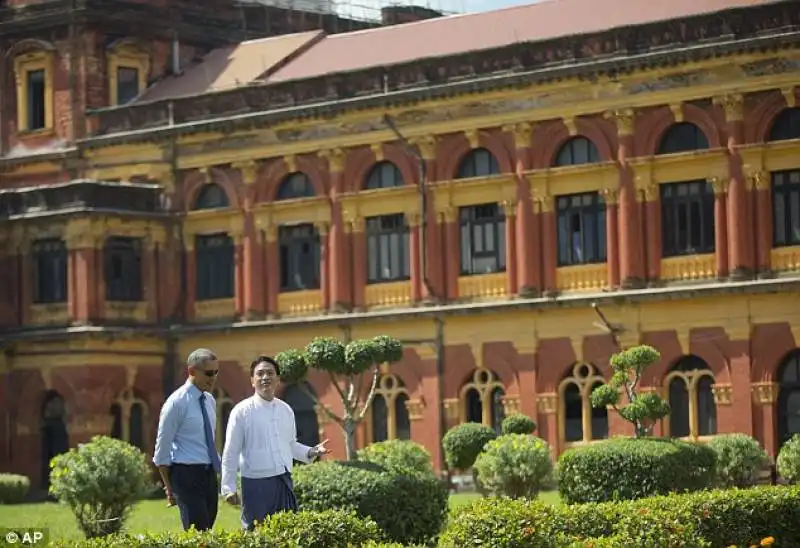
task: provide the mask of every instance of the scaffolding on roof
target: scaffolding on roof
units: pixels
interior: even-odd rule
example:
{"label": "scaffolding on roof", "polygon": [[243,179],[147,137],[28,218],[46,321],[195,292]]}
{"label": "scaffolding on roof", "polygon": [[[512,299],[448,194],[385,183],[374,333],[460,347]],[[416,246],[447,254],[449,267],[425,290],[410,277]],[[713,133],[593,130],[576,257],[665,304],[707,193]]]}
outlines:
{"label": "scaffolding on roof", "polygon": [[387,8],[417,8],[434,11],[446,15],[463,13],[464,0],[420,0],[413,2],[394,0],[238,0],[240,5],[260,5],[292,11],[324,15],[333,15],[345,19],[380,24],[383,19],[383,11]]}

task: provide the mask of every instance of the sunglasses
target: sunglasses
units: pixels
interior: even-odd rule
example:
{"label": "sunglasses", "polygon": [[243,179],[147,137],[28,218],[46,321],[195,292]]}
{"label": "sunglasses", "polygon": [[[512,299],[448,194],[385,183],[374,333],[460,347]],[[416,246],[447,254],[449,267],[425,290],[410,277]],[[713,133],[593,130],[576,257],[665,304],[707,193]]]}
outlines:
{"label": "sunglasses", "polygon": [[219,372],[218,368],[217,370],[207,370],[201,371],[208,377],[214,377],[218,376]]}

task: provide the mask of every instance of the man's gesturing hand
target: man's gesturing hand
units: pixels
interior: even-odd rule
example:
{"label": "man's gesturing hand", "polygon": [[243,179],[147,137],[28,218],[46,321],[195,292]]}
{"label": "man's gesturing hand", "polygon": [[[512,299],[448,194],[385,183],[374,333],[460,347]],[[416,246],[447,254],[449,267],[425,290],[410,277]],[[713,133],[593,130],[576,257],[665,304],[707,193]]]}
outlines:
{"label": "man's gesturing hand", "polygon": [[312,460],[322,455],[330,453],[330,450],[324,445],[329,441],[326,439],[319,444],[313,447],[309,452],[309,458]]}

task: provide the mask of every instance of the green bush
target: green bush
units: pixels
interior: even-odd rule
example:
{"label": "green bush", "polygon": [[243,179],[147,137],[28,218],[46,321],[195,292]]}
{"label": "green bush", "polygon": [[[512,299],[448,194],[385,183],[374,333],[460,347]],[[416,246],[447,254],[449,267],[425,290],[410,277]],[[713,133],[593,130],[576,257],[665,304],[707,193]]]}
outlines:
{"label": "green bush", "polygon": [[769,457],[757,440],[744,434],[736,433],[715,436],[707,445],[716,453],[716,461],[715,472],[717,485],[724,487],[747,487],[755,484],[760,471],[769,464]]}
{"label": "green bush", "polygon": [[470,469],[486,444],[497,437],[496,432],[488,426],[482,424],[470,422],[458,425],[448,430],[443,438],[442,443],[448,468],[466,471]]}
{"label": "green bush", "polygon": [[297,468],[293,474],[296,495],[301,509],[319,511],[333,509],[354,510],[359,516],[372,518],[386,535],[388,540],[408,544],[428,542],[437,536],[447,516],[448,490],[435,476],[426,474],[399,474],[377,464],[357,461],[349,462],[323,461]]}
{"label": "green bush", "polygon": [[400,473],[417,473],[434,474],[430,453],[420,444],[407,440],[391,440],[373,443],[358,451],[358,460],[378,464],[390,470]]}
{"label": "green bush", "polygon": [[509,547],[522,548],[552,546],[560,548],[570,547],[671,547],[746,546],[757,545],[770,536],[777,546],[800,546],[800,486],[771,486],[746,489],[719,490],[669,495],[636,500],[572,505],[547,505],[539,502],[504,498],[484,498],[454,511],[439,541],[442,547],[486,545],[496,548]]}
{"label": "green bush", "polygon": [[17,504],[24,501],[30,487],[30,480],[26,476],[14,474],[0,474],[0,504]]}
{"label": "green bush", "polygon": [[56,457],[51,461],[50,492],[69,507],[77,519],[79,527],[88,538],[118,533],[126,520],[133,505],[147,494],[152,485],[149,467],[144,454],[137,448],[123,441],[104,436],[94,436],[91,441]]}
{"label": "green bush", "polygon": [[519,413],[515,413],[504,418],[501,424],[501,432],[503,435],[512,434],[533,434],[537,427],[536,422],[528,416]]}
{"label": "green bush", "polygon": [[781,478],[791,483],[800,483],[800,434],[795,434],[792,438],[783,445],[779,452],[776,462],[776,469]]}
{"label": "green bush", "polygon": [[246,532],[240,529],[229,531],[214,530],[200,533],[194,530],[187,532],[156,533],[144,535],[116,535],[88,540],[78,543],[74,541],[59,541],[53,544],[59,548],[85,547],[100,548],[132,548],[162,546],[174,548],[226,548],[233,546],[240,548],[348,548],[352,546],[365,546],[380,547],[385,546],[382,540],[383,535],[373,520],[359,518],[351,512],[332,510],[321,512],[284,512],[269,517],[253,532]]}
{"label": "green bush", "polygon": [[616,438],[566,450],[558,460],[557,471],[559,492],[563,501],[569,504],[576,503],[634,499],[674,492],[690,492],[707,488],[713,484],[716,459],[714,451],[704,444],[657,438]]}
{"label": "green bush", "polygon": [[551,448],[544,440],[529,434],[507,434],[490,441],[475,462],[474,466],[481,484],[493,495],[503,495],[513,498],[535,498],[543,487],[551,478],[553,471]]}

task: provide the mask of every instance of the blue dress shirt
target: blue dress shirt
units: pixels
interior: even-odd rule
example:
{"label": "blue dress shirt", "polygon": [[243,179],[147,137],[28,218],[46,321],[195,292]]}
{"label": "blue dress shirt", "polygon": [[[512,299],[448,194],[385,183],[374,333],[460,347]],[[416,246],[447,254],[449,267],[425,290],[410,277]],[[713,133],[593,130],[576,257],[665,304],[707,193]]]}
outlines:
{"label": "blue dress shirt", "polygon": [[[168,466],[172,464],[211,464],[207,447],[202,414],[199,397],[202,393],[194,384],[187,382],[168,397],[161,409],[153,461],[156,466]],[[213,395],[206,393],[205,405],[214,436],[216,435],[216,404]]]}

